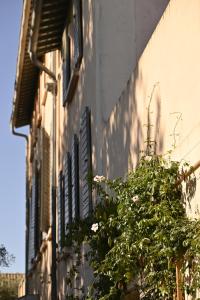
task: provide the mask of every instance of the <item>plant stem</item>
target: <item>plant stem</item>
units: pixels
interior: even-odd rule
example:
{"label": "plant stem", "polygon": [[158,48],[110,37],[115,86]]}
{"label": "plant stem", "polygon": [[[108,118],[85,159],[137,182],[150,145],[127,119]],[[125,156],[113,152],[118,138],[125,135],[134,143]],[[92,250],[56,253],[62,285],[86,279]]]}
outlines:
{"label": "plant stem", "polygon": [[180,259],[178,262],[177,260],[176,267],[176,282],[177,296],[177,300],[183,300],[183,295],[181,287],[182,285],[182,278],[181,271],[182,263]]}

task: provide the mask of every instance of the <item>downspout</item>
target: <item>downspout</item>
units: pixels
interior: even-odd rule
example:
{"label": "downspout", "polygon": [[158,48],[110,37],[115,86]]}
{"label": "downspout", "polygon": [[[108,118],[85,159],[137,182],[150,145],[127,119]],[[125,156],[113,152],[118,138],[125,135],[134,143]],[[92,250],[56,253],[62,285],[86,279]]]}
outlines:
{"label": "downspout", "polygon": [[12,126],[12,134],[16,136],[24,138],[26,141],[27,147],[28,149],[28,135],[17,132],[16,131],[13,125]]}
{"label": "downspout", "polygon": [[28,285],[28,256],[29,248],[28,244],[29,236],[29,184],[28,177],[29,173],[28,156],[29,150],[28,135],[17,132],[16,131],[13,124],[12,125],[12,134],[19,137],[24,138],[26,142],[26,202],[25,206],[26,210],[25,220],[26,224],[25,233],[25,295],[28,295],[29,288]]}
{"label": "downspout", "polygon": [[53,153],[52,162],[52,189],[51,193],[52,197],[51,210],[52,222],[51,227],[52,225],[52,251],[51,274],[51,300],[57,300],[57,288],[56,265],[56,106],[57,84],[56,75],[50,70],[38,59],[37,54],[37,46],[39,31],[40,22],[41,16],[42,6],[43,0],[35,0],[33,5],[34,5],[31,28],[30,32],[29,47],[29,54],[32,61],[34,65],[38,67],[42,72],[44,71],[53,81],[51,88],[47,87],[48,91],[52,92],[53,98],[53,102],[52,125],[52,144],[53,142],[52,149]]}

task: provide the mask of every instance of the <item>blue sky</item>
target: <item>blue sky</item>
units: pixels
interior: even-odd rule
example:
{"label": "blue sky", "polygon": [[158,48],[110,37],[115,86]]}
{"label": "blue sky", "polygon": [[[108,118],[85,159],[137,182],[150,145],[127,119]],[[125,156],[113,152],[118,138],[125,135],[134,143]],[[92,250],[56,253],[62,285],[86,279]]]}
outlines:
{"label": "blue sky", "polygon": [[24,140],[16,137],[11,134],[10,125],[10,118],[12,106],[12,101],[15,75],[18,46],[22,7],[23,0],[0,0],[0,35],[1,39],[0,46],[0,166],[1,170],[0,175],[0,244],[3,243],[11,254],[12,253],[16,258],[15,262],[10,268],[1,270],[3,272],[24,272],[24,250],[25,246],[24,242],[25,228],[25,145]]}

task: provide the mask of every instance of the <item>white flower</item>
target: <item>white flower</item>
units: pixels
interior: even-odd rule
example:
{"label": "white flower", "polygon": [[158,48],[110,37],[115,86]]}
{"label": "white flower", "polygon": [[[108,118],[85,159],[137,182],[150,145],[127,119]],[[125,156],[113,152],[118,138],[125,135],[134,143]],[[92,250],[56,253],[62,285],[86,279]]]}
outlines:
{"label": "white flower", "polygon": [[146,156],[143,158],[147,161],[151,161],[152,160],[152,156]]}
{"label": "white flower", "polygon": [[94,223],[91,228],[92,231],[96,232],[98,229],[98,223]]}
{"label": "white flower", "polygon": [[137,203],[139,200],[139,198],[136,194],[132,199],[133,202]]}
{"label": "white flower", "polygon": [[105,181],[105,177],[103,176],[96,175],[93,179],[94,182],[101,182]]}

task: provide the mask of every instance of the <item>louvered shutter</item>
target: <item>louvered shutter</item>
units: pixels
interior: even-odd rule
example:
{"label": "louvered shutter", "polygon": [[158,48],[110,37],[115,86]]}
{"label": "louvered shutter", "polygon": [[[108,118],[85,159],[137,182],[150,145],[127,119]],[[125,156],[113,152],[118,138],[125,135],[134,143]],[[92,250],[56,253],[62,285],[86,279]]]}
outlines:
{"label": "louvered shutter", "polygon": [[32,209],[31,222],[32,240],[32,249],[31,258],[32,260],[35,256],[36,252],[35,250],[36,240],[35,232],[36,233],[35,229],[36,225],[36,200],[37,188],[36,184],[37,184],[36,176],[36,172],[34,169],[34,172],[32,180]]}
{"label": "louvered shutter", "polygon": [[[33,207],[33,205],[32,196],[29,200],[29,232],[28,249],[28,269],[30,270],[32,266],[31,262],[34,257],[34,235],[33,218],[34,218],[33,213],[34,212]],[[33,177],[32,179],[32,187],[33,185]],[[33,192],[33,189],[32,190]]]}
{"label": "louvered shutter", "polygon": [[80,155],[80,189],[81,187],[80,194],[80,200],[81,216],[83,219],[87,217],[88,217],[92,210],[92,190],[91,183],[92,167],[91,146],[91,129],[90,112],[88,107],[86,107],[82,115],[80,127],[80,145],[79,149]]}
{"label": "louvered shutter", "polygon": [[62,43],[62,63],[63,81],[63,105],[65,104],[67,96],[68,85],[69,85],[71,74],[71,40],[68,34],[67,28],[66,27],[63,34]]}
{"label": "louvered shutter", "polygon": [[42,130],[42,147],[41,168],[41,220],[40,224],[42,232],[46,232],[47,234],[50,224],[50,143],[49,136],[43,128]]}
{"label": "louvered shutter", "polygon": [[65,230],[65,235],[68,233],[67,228],[68,225],[71,224],[72,220],[72,187],[71,168],[71,157],[69,152],[67,152],[64,159],[64,181],[64,196],[65,214],[65,226],[64,224]]}
{"label": "louvered shutter", "polygon": [[72,165],[72,169],[71,173],[72,177],[72,220],[78,219],[79,217],[79,158],[78,143],[78,139],[76,135],[74,135],[72,143],[72,152],[71,150],[72,159],[71,163]]}
{"label": "louvered shutter", "polygon": [[40,172],[36,167],[35,174],[35,212],[34,237],[34,241],[35,255],[36,255],[39,249],[41,240],[40,227]]}
{"label": "louvered shutter", "polygon": [[37,249],[38,247],[38,238],[37,234],[38,228],[37,230],[38,222],[38,187],[37,168],[37,162],[35,161],[33,165],[32,184],[32,191],[30,209],[30,218],[29,223],[30,227],[29,232],[29,267],[31,267],[31,260],[35,258]]}
{"label": "louvered shutter", "polygon": [[62,170],[59,175],[58,182],[58,198],[57,196],[58,202],[58,238],[59,248],[61,249],[63,246],[65,232],[64,231],[64,218],[65,214],[64,209],[65,209],[64,205],[64,201],[63,184],[63,175]]}
{"label": "louvered shutter", "polygon": [[81,60],[83,51],[82,34],[82,4],[81,0],[73,0],[73,28],[74,50],[74,61],[75,67],[79,67]]}

